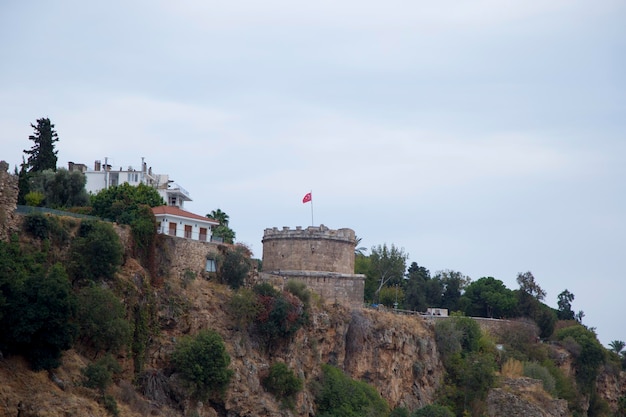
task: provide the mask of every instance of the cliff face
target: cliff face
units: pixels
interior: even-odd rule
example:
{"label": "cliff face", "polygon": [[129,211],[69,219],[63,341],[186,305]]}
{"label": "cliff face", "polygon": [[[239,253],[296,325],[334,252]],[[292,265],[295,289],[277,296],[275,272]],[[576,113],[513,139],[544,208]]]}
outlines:
{"label": "cliff face", "polygon": [[[184,313],[177,317],[168,317],[170,329],[162,333],[150,353],[150,367],[155,370],[166,367],[175,340],[183,334],[194,334],[199,330],[209,328],[217,330],[223,337],[232,360],[231,367],[235,372],[224,407],[229,416],[314,416],[314,398],[307,385],[321,373],[321,363],[330,363],[342,369],[353,378],[366,381],[375,387],[388,402],[392,408],[401,405],[414,409],[433,401],[435,391],[442,381],[443,369],[435,346],[432,326],[419,317],[408,317],[370,310],[351,310],[339,305],[319,305],[313,307],[309,324],[298,331],[292,340],[269,352],[254,336],[245,331],[236,329],[227,313],[226,301],[230,296],[230,290],[203,280],[196,280],[180,291],[190,304]],[[284,410],[271,394],[264,391],[261,380],[271,364],[277,361],[284,362],[305,380],[305,388],[298,396],[295,411]]]}

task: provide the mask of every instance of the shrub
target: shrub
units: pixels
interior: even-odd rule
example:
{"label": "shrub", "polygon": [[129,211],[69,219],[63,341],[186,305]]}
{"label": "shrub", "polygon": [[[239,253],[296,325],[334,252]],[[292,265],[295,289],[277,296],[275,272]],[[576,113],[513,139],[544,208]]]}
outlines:
{"label": "shrub", "polygon": [[80,291],[78,297],[78,313],[77,318],[79,325],[79,334],[83,341],[88,342],[98,351],[104,351],[116,353],[123,347],[130,344],[133,330],[131,325],[125,318],[124,304],[108,289],[96,286],[91,286]]}
{"label": "shrub", "polygon": [[310,304],[311,294],[304,282],[295,280],[288,280],[285,286],[285,290],[299,298],[304,304],[307,308]]}
{"label": "shrub", "polygon": [[521,361],[511,358],[509,358],[502,366],[501,373],[503,376],[513,378],[518,377],[523,375],[524,369],[524,365]]}
{"label": "shrub", "polygon": [[418,410],[417,410],[411,414],[411,417],[455,417],[455,414],[448,408],[443,406],[437,405],[428,405]]}
{"label": "shrub", "polygon": [[254,286],[252,291],[256,292],[259,310],[255,318],[256,331],[264,338],[269,348],[278,343],[290,337],[306,322],[307,316],[307,311],[303,303],[299,298],[288,292],[280,292],[267,283]]}
{"label": "shrub", "polygon": [[228,310],[236,323],[237,328],[241,330],[249,324],[253,322],[259,312],[260,308],[256,295],[252,290],[245,288],[240,288],[231,298],[228,304]]}
{"label": "shrub", "polygon": [[281,400],[282,404],[289,408],[293,408],[295,396],[303,387],[303,381],[295,375],[293,371],[288,368],[287,365],[281,362],[278,362],[271,365],[268,376],[261,381],[265,389]]}
{"label": "shrub", "polygon": [[350,417],[373,416],[383,416],[389,414],[389,407],[385,401],[373,387],[363,382],[354,380],[349,377],[339,369],[330,365],[323,364],[322,367],[323,374],[319,383],[314,389],[315,393],[315,401],[318,411],[317,415],[321,417]]}
{"label": "shrub", "polygon": [[33,192],[28,192],[24,197],[26,205],[28,206],[37,207],[42,206],[45,199],[45,195],[43,193],[35,191],[31,191]]}
{"label": "shrub", "polygon": [[49,223],[48,216],[44,215],[40,213],[30,213],[24,217],[24,230],[32,236],[39,239],[44,239],[48,238],[49,234]]}
{"label": "shrub", "polygon": [[390,414],[389,417],[410,417],[410,414],[407,408],[403,407],[397,407],[399,408],[395,408]]}
{"label": "shrub", "polygon": [[225,245],[221,245],[222,253],[220,257],[218,275],[221,281],[234,289],[241,287],[244,283],[247,276],[250,270],[250,251],[244,246],[240,245],[236,245],[233,247],[228,247]]}
{"label": "shrub", "polygon": [[205,400],[209,398],[222,398],[234,372],[227,367],[230,363],[230,357],[226,351],[223,340],[217,332],[209,330],[200,332],[194,337],[184,337],[178,342],[172,355],[172,363],[176,371],[180,372],[184,380],[188,383],[194,397],[200,400]]}
{"label": "shrub", "polygon": [[118,236],[111,225],[100,221],[87,220],[81,222],[77,236],[72,243],[70,250],[70,257],[69,271],[73,282],[84,280],[88,280],[92,281],[112,278],[118,268],[122,263],[123,249]]}
{"label": "shrub", "polygon": [[116,417],[119,416],[119,410],[117,404],[117,403],[114,397],[110,395],[104,395],[103,399],[103,403],[105,408],[111,415]]}
{"label": "shrub", "polygon": [[38,271],[27,277],[22,286],[14,288],[7,319],[10,324],[7,332],[3,334],[1,338],[7,338],[9,350],[25,356],[35,370],[56,368],[59,364],[62,351],[70,348],[76,336],[76,327],[72,321],[75,313],[76,303],[75,298],[71,291],[71,287],[64,269],[60,264],[56,264],[44,275],[43,271]]}
{"label": "shrub", "polygon": [[98,389],[103,394],[106,389],[113,381],[114,374],[118,374],[122,371],[121,367],[110,354],[108,354],[97,361],[89,365],[82,370],[83,376],[85,377],[84,386],[91,388]]}
{"label": "shrub", "polygon": [[556,394],[555,385],[555,379],[551,374],[548,369],[539,364],[535,362],[525,362],[524,365],[524,376],[542,381],[544,390],[552,395]]}
{"label": "shrub", "polygon": [[[590,393],[599,370],[600,365],[604,362],[604,349],[597,339],[596,334],[592,331],[581,325],[570,326],[557,331],[557,339],[567,341],[573,346],[579,345],[580,349],[578,354],[571,353],[575,356],[576,375],[576,379],[580,386],[583,393]],[[575,341],[575,345],[571,342]]]}

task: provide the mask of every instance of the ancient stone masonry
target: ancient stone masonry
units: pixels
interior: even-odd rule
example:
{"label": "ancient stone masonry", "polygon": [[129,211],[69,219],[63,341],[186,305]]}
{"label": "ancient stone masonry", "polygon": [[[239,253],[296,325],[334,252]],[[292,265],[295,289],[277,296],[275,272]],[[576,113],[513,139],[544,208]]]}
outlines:
{"label": "ancient stone masonry", "polygon": [[13,231],[17,229],[17,218],[15,214],[19,189],[18,188],[18,178],[15,176],[8,173],[9,164],[4,161],[0,161],[0,240],[7,241]]}
{"label": "ancient stone masonry", "polygon": [[291,229],[285,226],[281,231],[277,228],[265,229],[263,240],[263,272],[260,278],[277,283],[283,283],[290,279],[302,281],[311,289],[316,292],[329,302],[338,302],[346,305],[359,306],[363,303],[364,282],[365,276],[360,274],[354,274],[354,260],[355,234],[353,230],[345,228],[336,230],[332,230],[321,224],[319,227],[309,227],[305,229],[298,227]]}

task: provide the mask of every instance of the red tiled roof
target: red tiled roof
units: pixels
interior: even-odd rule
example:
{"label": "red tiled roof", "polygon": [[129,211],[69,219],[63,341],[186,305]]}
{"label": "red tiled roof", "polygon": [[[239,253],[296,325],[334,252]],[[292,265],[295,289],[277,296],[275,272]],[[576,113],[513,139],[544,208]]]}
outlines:
{"label": "red tiled roof", "polygon": [[152,208],[153,213],[156,217],[156,215],[170,215],[202,221],[210,223],[215,225],[219,225],[218,221],[183,210],[177,207],[171,206],[158,206]]}

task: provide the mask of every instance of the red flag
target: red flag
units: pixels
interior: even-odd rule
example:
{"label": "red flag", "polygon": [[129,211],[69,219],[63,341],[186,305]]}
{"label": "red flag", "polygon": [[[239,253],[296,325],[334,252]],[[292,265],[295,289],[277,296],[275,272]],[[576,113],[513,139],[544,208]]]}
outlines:
{"label": "red flag", "polygon": [[305,203],[312,201],[312,193],[310,192],[306,194],[303,199],[302,202]]}

